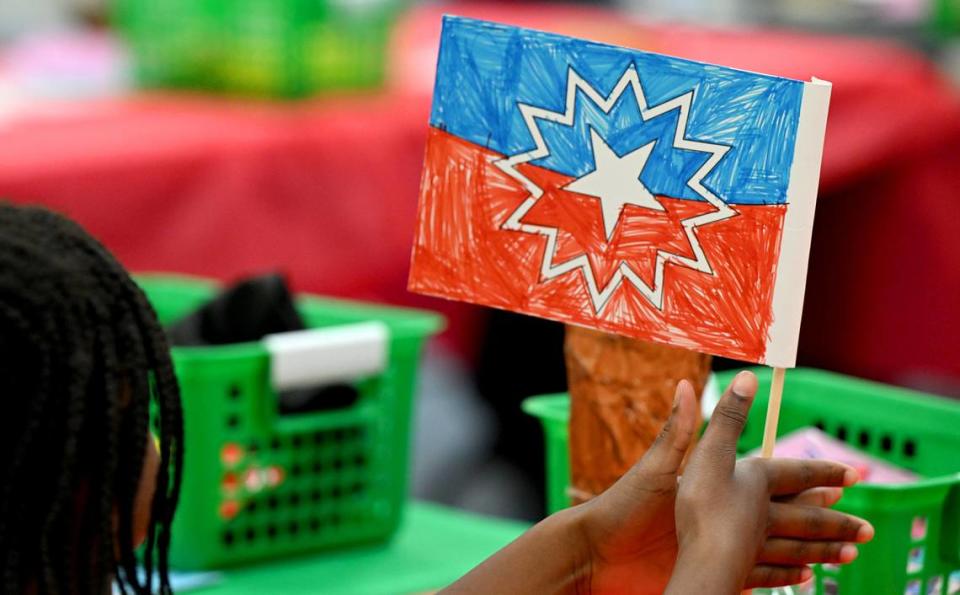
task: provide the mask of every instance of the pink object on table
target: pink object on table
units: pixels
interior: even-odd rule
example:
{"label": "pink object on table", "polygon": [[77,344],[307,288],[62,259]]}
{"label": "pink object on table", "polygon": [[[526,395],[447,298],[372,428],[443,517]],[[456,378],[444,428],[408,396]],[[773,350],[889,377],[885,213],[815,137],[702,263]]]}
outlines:
{"label": "pink object on table", "polygon": [[[777,441],[774,451],[774,457],[808,459],[824,459],[836,461],[849,465],[857,470],[863,483],[884,484],[910,483],[918,479],[917,474],[861,452],[815,428],[804,428],[784,436]],[[759,456],[759,449],[751,452],[749,456]]]}
{"label": "pink object on table", "polygon": [[65,100],[112,96],[129,91],[131,84],[127,56],[118,40],[104,33],[82,32],[59,32],[30,35],[5,48],[0,60],[0,83],[14,87],[32,100]]}

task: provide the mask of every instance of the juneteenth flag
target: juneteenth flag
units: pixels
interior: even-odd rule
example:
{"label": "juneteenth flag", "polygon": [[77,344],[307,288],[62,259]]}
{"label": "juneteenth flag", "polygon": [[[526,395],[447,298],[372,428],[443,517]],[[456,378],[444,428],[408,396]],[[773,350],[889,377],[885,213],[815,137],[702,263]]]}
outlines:
{"label": "juneteenth flag", "polygon": [[500,308],[738,359],[783,367],[794,366],[830,86],[822,81],[801,82],[459,17],[444,18],[409,285],[412,291]]}

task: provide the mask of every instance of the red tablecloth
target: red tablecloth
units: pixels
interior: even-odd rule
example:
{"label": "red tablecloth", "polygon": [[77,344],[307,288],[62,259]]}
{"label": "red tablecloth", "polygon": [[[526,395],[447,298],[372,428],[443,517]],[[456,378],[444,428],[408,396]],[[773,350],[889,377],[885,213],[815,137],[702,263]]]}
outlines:
{"label": "red tablecloth", "polygon": [[[441,9],[422,9],[411,14],[399,29],[389,90],[376,96],[325,99],[293,106],[247,103],[196,97],[157,96],[91,104],[78,116],[24,119],[0,129],[0,196],[43,203],[65,211],[96,233],[133,270],[172,270],[226,278],[279,265],[289,272],[298,288],[316,292],[439,306],[406,295],[405,283]],[[834,83],[801,346],[801,362],[892,381],[960,377],[960,198],[960,101],[926,61],[907,50],[879,43],[760,31],[725,32],[642,26],[598,10],[543,6],[461,3],[450,11],[612,41],[665,53],[801,78],[814,75]],[[468,346],[476,309],[443,304],[453,317],[457,343]]]}

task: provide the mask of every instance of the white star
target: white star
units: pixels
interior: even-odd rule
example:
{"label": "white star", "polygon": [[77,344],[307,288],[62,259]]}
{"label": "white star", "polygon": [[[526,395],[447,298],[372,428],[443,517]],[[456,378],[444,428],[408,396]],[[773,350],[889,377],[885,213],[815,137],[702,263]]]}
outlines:
{"label": "white star", "polygon": [[[495,160],[494,164],[505,173],[518,181],[530,194],[501,226],[502,229],[540,235],[547,239],[540,270],[542,280],[550,280],[578,270],[583,276],[595,313],[601,313],[618,287],[626,281],[634,286],[653,307],[662,310],[664,305],[664,271],[667,264],[682,266],[710,275],[715,274],[697,236],[697,228],[737,216],[737,211],[703,184],[704,179],[730,150],[729,146],[686,138],[686,129],[694,94],[693,90],[654,106],[648,105],[635,66],[629,65],[609,95],[604,96],[583,79],[573,68],[568,68],[566,96],[564,111],[553,111],[530,104],[518,103],[518,107],[535,145],[534,149]],[[538,121],[550,122],[569,127],[574,125],[577,96],[580,92],[607,115],[628,89],[632,89],[643,122],[677,110],[677,123],[673,140],[674,148],[706,153],[710,156],[687,181],[686,185],[713,207],[714,211],[695,215],[680,222],[693,253],[693,258],[659,249],[657,253],[652,284],[647,284],[625,261],[621,261],[614,275],[606,285],[600,286],[594,274],[590,261],[585,253],[561,262],[555,261],[559,230],[553,227],[525,223],[523,219],[544,194],[544,190],[522,172],[518,166],[550,156],[550,150],[539,127]]]}
{"label": "white star", "polygon": [[565,186],[566,190],[594,197],[600,199],[606,238],[609,242],[613,236],[625,205],[630,204],[658,211],[666,210],[638,178],[655,146],[655,140],[621,157],[617,154],[595,130],[591,128],[591,139],[594,162],[594,170]]}

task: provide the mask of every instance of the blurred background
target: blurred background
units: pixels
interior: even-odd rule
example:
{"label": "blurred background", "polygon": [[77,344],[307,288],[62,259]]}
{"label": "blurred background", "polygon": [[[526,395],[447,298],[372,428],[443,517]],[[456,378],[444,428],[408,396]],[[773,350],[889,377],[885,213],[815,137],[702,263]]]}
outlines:
{"label": "blurred background", "polygon": [[252,273],[281,269],[296,290],[437,309],[449,318],[448,330],[431,345],[420,378],[416,407],[413,490],[416,497],[492,514],[533,520],[543,513],[543,447],[539,426],[518,408],[526,396],[565,390],[561,325],[412,295],[405,288],[440,22],[446,12],[548,30],[663,53],[797,78],[816,76],[834,82],[800,351],[800,363],[950,396],[960,396],[960,105],[960,0],[620,0],[585,2],[417,2],[398,0],[0,0],[0,197],[63,210],[91,230],[133,271],[171,271],[231,280]]}

